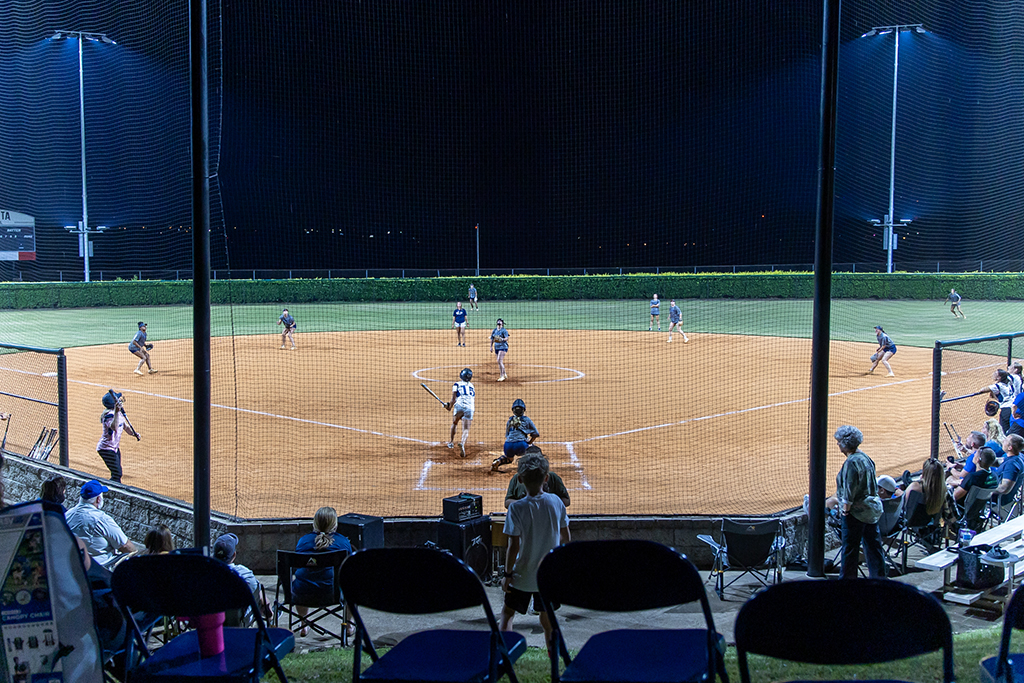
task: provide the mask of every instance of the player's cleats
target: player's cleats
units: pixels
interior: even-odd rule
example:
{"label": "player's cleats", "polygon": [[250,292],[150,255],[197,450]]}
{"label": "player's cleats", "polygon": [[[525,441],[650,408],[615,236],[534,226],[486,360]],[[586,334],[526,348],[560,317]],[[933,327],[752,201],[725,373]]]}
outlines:
{"label": "player's cleats", "polygon": [[688,337],[684,336],[684,343],[688,343],[689,341]]}
{"label": "player's cleats", "polygon": [[292,345],[291,350],[295,351],[297,347]]}
{"label": "player's cleats", "polygon": [[134,373],[139,375],[143,375],[142,371],[140,369],[136,369],[134,372]]}
{"label": "player's cleats", "polygon": [[672,338],[670,336],[667,340],[667,342],[672,342]]}
{"label": "player's cleats", "polygon": [[893,372],[889,372],[887,376],[888,377],[895,377],[895,374]]}
{"label": "player's cleats", "polygon": [[452,449],[454,448],[454,444],[452,442],[449,442],[445,444],[448,449]]}
{"label": "player's cleats", "polygon": [[464,444],[460,443],[458,446],[459,457],[463,458],[467,457]]}
{"label": "player's cleats", "polygon": [[158,372],[158,370],[154,369],[149,369],[148,372],[150,374],[154,374]]}
{"label": "player's cleats", "polygon": [[286,350],[286,345],[281,345],[280,349],[284,350],[285,348]]}
{"label": "player's cleats", "polygon": [[491,467],[491,471],[498,472],[500,465],[504,464],[503,458],[499,457],[492,461]]}
{"label": "player's cleats", "polygon": [[508,378],[504,375],[502,375],[496,380],[499,382],[505,381]]}
{"label": "player's cleats", "polygon": [[648,331],[652,331],[652,327],[650,326],[649,325]]}

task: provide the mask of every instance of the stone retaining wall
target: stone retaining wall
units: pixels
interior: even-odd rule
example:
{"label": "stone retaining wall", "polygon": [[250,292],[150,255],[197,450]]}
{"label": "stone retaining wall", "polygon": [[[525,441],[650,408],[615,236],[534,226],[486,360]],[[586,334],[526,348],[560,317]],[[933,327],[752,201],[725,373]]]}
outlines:
{"label": "stone retaining wall", "polygon": [[[698,533],[719,537],[720,520],[707,517],[573,517],[570,509],[570,528],[574,540],[623,539],[648,539],[673,547],[685,555],[699,567],[709,568],[713,562],[710,548],[696,538]],[[193,519],[191,506],[187,503],[133,487],[104,481],[111,491],[104,496],[104,510],[117,520],[126,534],[140,547],[147,532],[154,524],[163,523],[170,528],[178,547],[193,547]],[[297,539],[312,530],[311,520],[246,520],[214,512],[211,521],[213,538],[225,532],[236,533],[239,538],[237,561],[259,574],[275,574],[276,549],[294,549]],[[59,474],[68,480],[66,508],[78,503],[78,490],[92,475],[38,460],[5,453],[3,470],[4,502],[10,504],[38,498],[42,481]],[[437,541],[438,518],[395,518],[385,520],[384,541],[387,546],[417,546]],[[806,518],[799,512],[782,517],[787,543],[787,557],[791,559],[806,552],[807,529]],[[499,522],[504,516],[493,516]]]}

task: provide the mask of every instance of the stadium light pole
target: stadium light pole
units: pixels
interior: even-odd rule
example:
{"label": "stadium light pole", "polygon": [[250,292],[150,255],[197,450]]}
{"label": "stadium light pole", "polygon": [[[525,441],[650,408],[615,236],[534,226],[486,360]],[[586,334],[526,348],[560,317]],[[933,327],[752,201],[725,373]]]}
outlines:
{"label": "stadium light pole", "polygon": [[89,235],[98,233],[106,230],[106,226],[99,226],[93,230],[89,229],[88,214],[85,131],[84,78],[83,57],[83,45],[85,40],[113,45],[117,43],[103,33],[93,32],[57,30],[50,38],[54,40],[73,38],[78,40],[78,63],[79,85],[80,125],[81,166],[82,188],[82,222],[77,226],[64,226],[68,231],[79,235],[80,249],[84,258],[84,282],[90,282],[90,274]]}
{"label": "stadium light pole", "polygon": [[[890,174],[888,212],[881,221],[874,219],[868,221],[875,225],[883,227],[883,245],[887,253],[887,273],[893,273],[893,252],[896,235],[893,230],[894,226],[894,196],[895,174],[898,76],[899,40],[900,33],[910,31],[921,33],[926,32],[922,24],[901,24],[895,25],[874,27],[860,37],[866,38],[893,33],[895,38],[893,81],[890,150]],[[899,223],[904,226],[910,223],[910,219],[903,219]]]}
{"label": "stadium light pole", "polygon": [[480,272],[480,234],[479,223],[475,225],[476,247],[476,265],[475,276],[479,278]]}

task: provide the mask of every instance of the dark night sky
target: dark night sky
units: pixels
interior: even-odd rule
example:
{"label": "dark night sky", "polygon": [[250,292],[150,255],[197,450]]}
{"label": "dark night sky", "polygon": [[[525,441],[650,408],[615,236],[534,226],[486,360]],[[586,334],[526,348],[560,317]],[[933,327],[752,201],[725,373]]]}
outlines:
{"label": "dark night sky", "polygon": [[[821,4],[740,0],[696,2],[489,0],[291,2],[224,0],[221,8],[223,87],[212,99],[222,105],[219,184],[214,261],[219,268],[472,268],[475,263],[473,224],[480,223],[483,268],[622,267],[808,263],[813,260],[819,108]],[[888,203],[893,36],[858,37],[873,25],[921,22],[928,34],[901,33],[895,214],[915,221],[898,251],[901,262],[1020,257],[1022,201],[1021,150],[1024,8],[1005,0],[970,9],[953,2],[844,2],[838,131],[835,261],[883,261],[881,243],[866,219],[883,217]],[[119,40],[117,49],[86,52],[90,221],[123,228],[98,238],[95,267],[111,269],[188,268],[188,154],[187,49],[181,3],[56,3],[41,13],[30,0],[15,0],[0,16],[18,37],[0,50],[0,69],[8,78],[8,105],[0,123],[0,207],[37,215],[40,260],[25,273],[81,268],[74,242],[60,227],[81,218],[76,45],[43,40],[55,28],[103,29]]]}

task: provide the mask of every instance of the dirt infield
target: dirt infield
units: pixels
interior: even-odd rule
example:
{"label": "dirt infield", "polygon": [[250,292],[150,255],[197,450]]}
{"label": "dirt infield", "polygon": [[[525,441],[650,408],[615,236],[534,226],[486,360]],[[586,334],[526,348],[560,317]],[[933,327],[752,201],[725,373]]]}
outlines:
{"label": "dirt infield", "polygon": [[[448,331],[312,333],[298,335],[299,350],[279,350],[280,335],[220,338],[213,341],[213,507],[248,518],[308,516],[320,505],[384,516],[440,514],[440,499],[460,491],[478,492],[485,497],[485,511],[501,510],[509,474],[490,473],[490,462],[500,451],[511,401],[523,397],[542,437],[537,441],[571,490],[571,514],[727,514],[772,512],[799,505],[807,486],[810,340],[701,334],[685,345],[678,334],[669,345],[663,332],[512,331],[508,382],[497,383],[497,367],[480,330],[470,334],[468,348],[458,348]],[[122,439],[126,483],[186,500],[191,500],[192,389],[191,340],[160,341],[152,354],[158,375],[133,376],[134,359],[122,345],[68,349],[71,465],[103,476],[107,472],[94,450],[99,433],[100,398],[109,386],[126,393],[129,414],[144,440]],[[876,460],[880,474],[918,468],[927,456],[931,350],[901,347],[893,362],[897,378],[865,374],[874,345],[833,342],[829,427],[855,423],[866,433],[864,450]],[[419,386],[424,381],[445,399],[461,367],[473,368],[477,407],[466,460],[445,447],[451,416]],[[830,440],[829,489],[842,459]]]}

